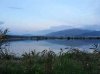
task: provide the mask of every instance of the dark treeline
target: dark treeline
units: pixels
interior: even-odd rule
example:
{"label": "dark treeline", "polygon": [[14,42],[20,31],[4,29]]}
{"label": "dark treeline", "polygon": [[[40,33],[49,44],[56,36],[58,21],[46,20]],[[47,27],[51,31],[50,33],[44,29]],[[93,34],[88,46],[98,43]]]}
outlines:
{"label": "dark treeline", "polygon": [[78,36],[70,36],[66,37],[68,36],[64,37],[60,36],[61,37],[48,36],[25,36],[11,35],[5,35],[6,39],[9,40],[40,40],[53,39],[64,39],[71,40],[69,39],[73,40],[71,39],[75,40],[73,39],[79,39],[83,40],[87,39],[91,40],[92,39],[100,39],[100,37],[98,36],[86,36],[82,37]]}

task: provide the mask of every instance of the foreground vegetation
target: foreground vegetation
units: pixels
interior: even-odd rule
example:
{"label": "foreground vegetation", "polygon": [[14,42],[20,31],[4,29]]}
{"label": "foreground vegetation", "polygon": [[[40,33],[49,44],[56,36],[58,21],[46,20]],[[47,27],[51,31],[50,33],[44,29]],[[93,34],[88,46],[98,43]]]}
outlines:
{"label": "foreground vegetation", "polygon": [[95,49],[93,53],[90,53],[81,51],[78,49],[71,49],[70,51],[64,52],[63,51],[61,48],[61,52],[60,50],[59,54],[55,54],[53,51],[49,51],[45,50],[41,52],[37,53],[34,51],[33,51],[29,53],[24,53],[21,57],[17,57],[13,54],[9,52],[5,49],[1,49],[0,52],[0,74],[100,74],[100,52],[96,50]]}

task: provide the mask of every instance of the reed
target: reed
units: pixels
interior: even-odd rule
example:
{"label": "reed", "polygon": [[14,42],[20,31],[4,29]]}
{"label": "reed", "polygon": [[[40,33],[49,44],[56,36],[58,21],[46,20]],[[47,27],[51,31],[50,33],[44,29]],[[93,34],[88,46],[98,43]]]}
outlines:
{"label": "reed", "polygon": [[100,68],[100,52],[98,51],[95,52],[95,49],[93,53],[83,52],[85,51],[80,51],[79,49],[75,49],[73,48],[66,52],[63,52],[61,48],[61,52],[58,53],[60,54],[56,54],[52,51],[49,51],[45,50],[41,52],[38,52],[38,54],[35,50],[30,52],[31,53],[25,53],[21,56],[23,57],[16,57],[13,53],[13,55],[6,50],[6,51],[1,50],[0,53],[0,73],[3,74],[19,74],[17,73],[24,74],[99,74]]}

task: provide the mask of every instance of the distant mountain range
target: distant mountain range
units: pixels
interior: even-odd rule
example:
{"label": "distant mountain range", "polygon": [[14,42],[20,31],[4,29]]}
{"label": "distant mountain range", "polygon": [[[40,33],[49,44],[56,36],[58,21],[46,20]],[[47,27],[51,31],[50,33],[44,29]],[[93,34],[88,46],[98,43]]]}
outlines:
{"label": "distant mountain range", "polygon": [[85,33],[79,36],[100,36],[100,31],[94,31],[86,33]]}
{"label": "distant mountain range", "polygon": [[[55,26],[54,24],[54,26],[39,30],[34,30],[36,31],[32,30],[34,31],[25,31],[25,33],[23,29],[21,32],[19,30],[18,32],[16,28],[16,31],[12,31],[8,32],[8,35],[15,35],[30,36],[45,36],[43,35],[52,36],[50,35],[55,36],[77,36],[75,35],[83,36],[81,35],[86,36],[100,36],[99,32],[100,30],[100,25],[98,24],[96,24],[92,25],[94,24],[87,25],[89,24],[84,24],[82,27],[80,23],[80,26],[73,26],[66,24],[65,25],[63,24],[61,25],[57,25]],[[5,22],[0,21],[0,24],[3,24]]]}
{"label": "distant mountain range", "polygon": [[70,29],[74,27],[63,25],[60,26],[56,26],[43,30],[36,31],[32,32],[32,35],[40,35],[38,36],[43,35],[44,35],[55,32],[60,31],[66,29]]}
{"label": "distant mountain range", "polygon": [[63,30],[55,32],[53,32],[45,35],[50,36],[100,36],[100,31],[91,30],[79,29],[66,29],[68,30]]}
{"label": "distant mountain range", "polygon": [[[93,24],[95,25],[91,25],[77,26],[63,25],[54,26],[41,30],[27,32],[23,32],[25,31],[18,33],[20,32],[15,32],[11,31],[7,34],[10,35],[15,35],[28,36],[100,36],[100,25],[99,25]],[[3,24],[3,22],[0,22],[0,24]]]}

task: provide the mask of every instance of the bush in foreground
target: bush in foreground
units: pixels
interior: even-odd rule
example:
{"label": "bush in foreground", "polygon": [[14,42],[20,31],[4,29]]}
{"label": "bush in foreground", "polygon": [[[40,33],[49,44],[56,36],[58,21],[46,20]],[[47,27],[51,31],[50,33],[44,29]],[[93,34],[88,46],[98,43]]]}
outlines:
{"label": "bush in foreground", "polygon": [[72,49],[72,50],[65,52],[61,51],[59,54],[55,54],[53,51],[49,51],[45,50],[41,52],[37,53],[34,51],[33,51],[29,53],[25,53],[21,56],[23,57],[17,57],[11,54],[6,52],[3,56],[2,54],[6,51],[2,51],[0,54],[0,74],[99,74],[100,72],[100,52],[98,51],[91,53],[81,51],[78,49]]}

